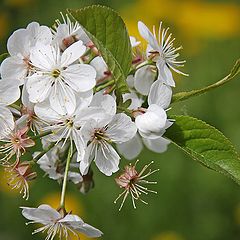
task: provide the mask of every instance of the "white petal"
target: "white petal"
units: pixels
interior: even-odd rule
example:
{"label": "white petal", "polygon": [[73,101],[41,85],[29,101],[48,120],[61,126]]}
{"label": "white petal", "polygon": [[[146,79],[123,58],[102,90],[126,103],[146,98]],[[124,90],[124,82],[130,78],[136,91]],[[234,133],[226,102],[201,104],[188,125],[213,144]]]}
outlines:
{"label": "white petal", "polygon": [[114,116],[112,120],[108,125],[108,127],[106,131],[107,136],[114,142],[116,143],[120,143],[125,142],[129,140],[134,137],[137,131],[137,128],[134,122],[132,122],[131,118],[125,114],[123,113],[119,113]]}
{"label": "white petal", "polygon": [[151,87],[148,98],[148,103],[149,105],[154,104],[158,104],[156,105],[163,107],[161,108],[167,109],[169,106],[171,102],[172,95],[172,91],[171,87],[163,83],[162,81],[158,80],[154,82]]}
{"label": "white petal", "polygon": [[85,92],[91,90],[96,84],[96,73],[95,69],[91,66],[86,64],[75,64],[66,68],[62,73],[64,80],[71,88],[77,92]]}
{"label": "white petal", "polygon": [[64,218],[59,221],[60,222],[69,227],[79,232],[80,233],[82,233],[89,237],[93,238],[94,237],[100,237],[103,233],[99,230],[92,226],[86,223],[84,223],[82,219],[76,215],[69,214],[64,217]]}
{"label": "white petal", "polygon": [[0,82],[0,104],[7,105],[9,105],[17,101],[20,97],[20,95],[19,82],[14,79],[8,78],[4,79],[1,79]]}
{"label": "white petal", "polygon": [[107,114],[112,115],[112,116],[116,114],[116,104],[115,100],[111,95],[107,94],[105,94],[105,95],[100,92],[94,95],[90,106],[94,107],[98,107],[103,108],[106,112]]}
{"label": "white petal", "polygon": [[39,43],[31,52],[30,56],[31,64],[37,68],[43,71],[50,72],[55,69],[61,68],[60,67],[60,50],[56,46],[54,47],[50,45],[44,45]]}
{"label": "white petal", "polygon": [[130,41],[132,48],[137,47],[141,42],[136,40],[136,38],[132,36],[130,36]]}
{"label": "white petal", "polygon": [[28,66],[23,60],[23,59],[18,56],[11,56],[13,57],[9,57],[4,60],[1,65],[1,74],[2,78],[14,78],[20,82],[20,84],[23,84],[26,78],[28,71]]}
{"label": "white petal", "polygon": [[131,101],[131,103],[129,107],[127,108],[131,110],[135,110],[140,107],[141,107],[144,101],[142,98],[138,97],[138,95],[136,93],[132,92],[124,94],[123,93],[123,98],[124,102],[128,100],[129,98]]}
{"label": "white petal", "polygon": [[63,82],[60,82],[60,79],[58,82],[57,81],[53,87],[52,87],[50,95],[50,104],[53,109],[57,112],[62,115],[70,115],[75,111],[76,107],[76,99],[75,95],[73,91],[68,85]]}
{"label": "white petal", "polygon": [[13,116],[11,112],[8,108],[1,106],[0,107],[0,139],[4,138],[14,129],[15,123],[14,125],[14,120]]}
{"label": "white petal", "polygon": [[83,109],[80,111],[78,111],[78,115],[76,115],[75,121],[74,121],[76,125],[80,127],[81,126],[87,122],[91,122],[91,120],[95,120],[97,122],[101,122],[99,121],[106,123],[106,124],[110,122],[112,118],[112,116],[107,114],[105,110],[105,109],[97,107],[90,107],[88,108]]}
{"label": "white petal", "polygon": [[126,159],[131,160],[137,157],[141,152],[143,148],[143,144],[141,139],[139,135],[140,134],[136,134],[133,138],[126,142],[119,144],[116,145],[117,147],[118,152]]}
{"label": "white petal", "polygon": [[86,144],[87,144],[84,140],[81,134],[81,131],[79,130],[73,130],[72,133],[72,137],[75,144],[77,150],[77,154],[78,158],[77,161],[80,161],[83,157],[85,155],[85,151],[87,147]]}
{"label": "white petal", "polygon": [[61,66],[64,67],[64,66],[66,67],[74,62],[78,59],[84,54],[86,50],[86,46],[84,46],[82,41],[77,41],[67,48],[63,53],[61,57]]}
{"label": "white petal", "polygon": [[109,70],[108,69],[108,68],[102,57],[98,56],[99,57],[95,57],[90,63],[91,66],[95,69],[97,74],[96,76],[96,80],[99,80],[106,76],[105,75],[104,73]]}
{"label": "white petal", "polygon": [[44,102],[36,104],[34,108],[35,114],[41,119],[46,121],[50,123],[58,123],[61,119],[62,116],[51,107],[49,102],[48,101],[44,101]]}
{"label": "white petal", "polygon": [[87,147],[85,153],[85,155],[81,157],[81,159],[77,159],[78,162],[80,160],[80,172],[82,175],[86,175],[93,159],[97,149],[96,147],[97,147],[95,143],[91,142]]}
{"label": "white petal", "polygon": [[61,215],[54,209],[48,205],[44,205],[46,204],[42,205],[41,205],[37,208],[35,208],[21,207],[22,211],[22,215],[26,218],[31,221],[35,221],[39,223],[41,223],[45,225],[48,224],[53,223],[57,220],[61,218]]}
{"label": "white petal", "polygon": [[156,67],[157,65],[158,71],[158,79],[156,80],[159,80],[166,84],[167,85],[173,87],[175,87],[175,82],[173,78],[172,74],[170,70],[167,66],[164,60],[160,58],[157,62]]}
{"label": "white petal", "polygon": [[136,117],[135,122],[141,136],[149,138],[157,138],[161,136],[162,136],[165,131],[167,119],[167,115],[164,109],[161,107],[155,104],[152,105],[151,104],[145,113]]}
{"label": "white petal", "polygon": [[29,94],[29,98],[32,103],[35,103],[44,101],[49,95],[51,90],[51,86],[52,78],[47,76],[43,76],[35,74],[28,78],[26,85],[27,90]]}
{"label": "white petal", "polygon": [[133,88],[134,86],[134,76],[133,75],[129,75],[126,80],[127,83],[130,88]]}
{"label": "white petal", "polygon": [[34,45],[38,42],[39,42],[46,45],[51,44],[52,40],[52,34],[50,29],[46,26],[40,26],[39,23],[35,22],[31,22],[33,23],[28,24],[27,28],[26,28],[30,36],[32,41],[32,45]]}
{"label": "white petal", "polygon": [[93,96],[93,90],[90,90],[86,92],[75,93],[77,104],[76,102],[76,106],[77,106],[75,111],[75,115],[78,115],[79,112],[84,109],[88,107],[90,104],[92,100]]}
{"label": "white petal", "polygon": [[134,78],[134,85],[136,90],[143,95],[148,95],[150,88],[155,79],[155,74],[152,70],[151,66],[145,66],[136,71]]}
{"label": "white petal", "polygon": [[168,146],[170,143],[170,141],[162,137],[160,137],[155,139],[143,138],[143,141],[147,148],[154,152],[158,153],[162,153],[166,151]]}
{"label": "white petal", "polygon": [[94,160],[99,170],[107,176],[111,176],[111,175],[119,170],[119,166],[118,168],[120,157],[115,150],[110,144],[106,143],[103,145],[98,145],[98,150]]}
{"label": "white petal", "polygon": [[30,51],[30,37],[26,29],[17,29],[9,38],[7,44],[7,48],[10,55],[13,56],[19,54],[20,54],[25,57],[26,57],[29,55]]}
{"label": "white petal", "polygon": [[72,181],[74,184],[77,184],[83,181],[83,179],[80,173],[69,171],[68,175],[68,179]]}
{"label": "white petal", "polygon": [[143,22],[139,21],[138,24],[138,29],[140,34],[151,46],[154,50],[159,51],[160,51],[160,47],[157,40],[147,27]]}
{"label": "white petal", "polygon": [[26,88],[26,84],[24,84],[22,90],[22,94],[21,98],[23,106],[26,107],[27,107],[28,110],[33,110],[34,108],[34,103],[30,102],[29,97],[29,95]]}

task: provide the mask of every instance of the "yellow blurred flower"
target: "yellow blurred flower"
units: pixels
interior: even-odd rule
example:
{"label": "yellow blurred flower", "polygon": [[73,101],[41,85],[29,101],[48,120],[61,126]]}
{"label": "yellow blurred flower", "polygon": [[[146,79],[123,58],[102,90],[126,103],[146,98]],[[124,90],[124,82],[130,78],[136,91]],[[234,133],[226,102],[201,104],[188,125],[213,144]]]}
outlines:
{"label": "yellow blurred flower", "polygon": [[130,35],[134,35],[140,39],[137,28],[137,21],[141,20],[150,27],[153,25],[158,25],[159,21],[163,21],[165,26],[168,25],[173,26],[177,29],[174,32],[172,29],[173,35],[180,35],[181,40],[186,48],[184,50],[194,53],[201,48],[201,40],[215,38],[222,39],[236,36],[240,34],[239,28],[240,26],[240,5],[236,3],[230,3],[226,1],[226,3],[216,3],[204,1],[199,1],[181,0],[183,1],[171,0],[166,1],[162,0],[139,0],[123,9],[121,14],[126,22]]}
{"label": "yellow blurred flower", "polygon": [[[84,214],[84,208],[82,204],[80,199],[81,195],[78,197],[71,193],[68,193],[66,196],[66,210],[68,211],[72,211],[72,214],[75,214],[80,216],[81,218]],[[47,194],[40,202],[40,204],[47,204],[56,209],[59,207],[60,199],[60,192],[52,192],[54,193]]]}
{"label": "yellow blurred flower", "polygon": [[182,235],[181,237],[178,233],[172,232],[164,232],[152,238],[151,240],[183,240]]}

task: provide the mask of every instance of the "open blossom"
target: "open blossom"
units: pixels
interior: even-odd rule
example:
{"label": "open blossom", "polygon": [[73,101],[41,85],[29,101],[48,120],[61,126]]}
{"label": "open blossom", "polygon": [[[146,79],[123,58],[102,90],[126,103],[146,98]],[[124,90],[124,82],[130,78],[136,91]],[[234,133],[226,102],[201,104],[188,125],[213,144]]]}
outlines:
{"label": "open blossom", "polygon": [[121,198],[123,198],[122,202],[120,206],[119,211],[121,210],[129,194],[131,196],[133,207],[136,208],[135,200],[139,200],[144,203],[147,204],[141,197],[142,194],[154,193],[158,193],[155,191],[149,190],[148,188],[143,185],[148,184],[156,184],[156,182],[148,181],[145,179],[148,177],[159,170],[160,169],[153,170],[149,169],[149,170],[146,174],[146,171],[153,162],[149,164],[144,166],[142,170],[139,173],[136,169],[136,164],[137,164],[139,160],[137,160],[134,166],[130,164],[126,166],[125,167],[124,171],[119,177],[115,179],[116,183],[118,184],[120,188],[124,189],[124,190],[117,198],[114,202],[115,204]]}
{"label": "open blossom", "polygon": [[26,29],[18,29],[12,34],[8,40],[7,44],[7,48],[10,56],[3,61],[1,65],[1,74],[2,78],[13,78],[17,81],[18,80],[20,84],[24,84],[26,78],[31,71],[31,64],[29,60],[31,51],[36,45],[40,43],[45,45],[46,44],[50,44],[52,40],[52,35],[50,29],[46,26],[40,26],[37,22],[33,22],[28,25]]}
{"label": "open blossom", "polygon": [[116,151],[111,144],[114,143],[121,143],[127,141],[132,138],[135,134],[137,129],[135,125],[127,115],[120,113],[112,117],[106,115],[106,118],[95,120],[90,121],[84,125],[82,129],[80,130],[86,142],[89,142],[84,157],[80,163],[80,170],[83,175],[87,172],[90,165],[93,160],[101,172],[108,176],[113,175],[111,174],[119,170],[119,166],[118,168],[120,157]]}
{"label": "open blossom", "polygon": [[74,43],[80,40],[85,44],[85,45],[91,41],[84,31],[83,30],[79,23],[75,21],[76,22],[71,21],[68,15],[66,15],[66,18],[61,12],[62,20],[63,18],[63,22],[62,24],[60,20],[56,20],[56,23],[52,31],[54,36],[53,39],[53,43],[57,43],[60,46],[61,50],[64,50]]}
{"label": "open blossom", "polygon": [[98,107],[104,110],[103,114],[97,118],[93,118],[84,124],[80,130],[82,136],[87,147],[85,153],[82,157],[80,161],[80,170],[83,176],[87,173],[92,161],[94,161],[101,172],[108,176],[112,175],[112,173],[116,172],[120,168],[118,168],[120,157],[114,148],[113,149],[112,143],[119,143],[127,141],[132,138],[135,134],[137,129],[135,125],[132,121],[130,117],[122,113],[116,115],[116,103],[113,97],[109,95],[103,95],[102,92],[94,95],[91,105],[93,107]]}
{"label": "open blossom", "polygon": [[180,55],[177,51],[181,49],[182,47],[175,48],[173,45],[175,39],[171,39],[171,34],[167,33],[170,28],[162,29],[162,23],[160,23],[158,34],[156,36],[155,26],[152,33],[143,22],[139,21],[138,26],[139,32],[144,39],[148,42],[147,53],[155,62],[159,72],[158,79],[162,81],[166,84],[174,87],[175,83],[171,73],[170,69],[178,73],[184,75],[188,76],[177,68],[182,66],[183,68],[185,61],[179,61],[175,59]]}
{"label": "open blossom", "polygon": [[53,108],[59,111],[71,111],[73,112],[76,107],[76,99],[75,94],[89,91],[96,85],[96,71],[92,66],[85,64],[73,63],[84,54],[86,49],[81,40],[69,46],[62,54],[58,47],[49,45],[38,45],[31,53],[30,59],[32,64],[36,69],[34,74],[29,77],[26,85],[30,101],[34,103],[42,102],[49,98],[50,104]]}
{"label": "open blossom", "polygon": [[22,215],[27,219],[31,221],[27,224],[34,223],[44,225],[36,230],[32,233],[35,234],[41,232],[45,232],[47,235],[45,240],[53,240],[56,235],[61,239],[71,239],[70,236],[71,233],[78,237],[78,233],[82,233],[91,238],[98,237],[102,236],[102,232],[94,227],[84,222],[79,216],[68,213],[66,214],[61,213],[51,207],[51,206],[45,204],[41,205],[37,208],[22,207]]}

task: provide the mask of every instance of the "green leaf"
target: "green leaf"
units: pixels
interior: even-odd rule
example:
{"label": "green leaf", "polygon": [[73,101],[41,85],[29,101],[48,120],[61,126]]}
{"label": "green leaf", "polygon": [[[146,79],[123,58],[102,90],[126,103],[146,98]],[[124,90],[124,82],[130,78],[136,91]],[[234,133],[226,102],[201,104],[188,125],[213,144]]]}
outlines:
{"label": "green leaf", "polygon": [[0,55],[0,63],[2,63],[4,59],[5,59],[10,55],[8,53],[4,53]]}
{"label": "green leaf", "polygon": [[77,22],[78,21],[100,52],[102,56],[109,68],[112,73],[116,83],[117,90],[123,93],[129,92],[128,91],[126,80],[128,74],[131,66],[132,57],[132,53],[131,46],[128,33],[125,25],[121,17],[113,10],[107,7],[103,6],[94,5],[89,7],[88,7],[77,10],[67,10]]}
{"label": "green leaf", "polygon": [[205,166],[230,177],[240,185],[240,160],[239,155],[230,141],[219,131],[205,122],[189,116],[177,116],[170,116],[177,121],[169,128],[165,134],[165,136],[181,149],[188,154],[195,160],[196,160]]}
{"label": "green leaf", "polygon": [[201,95],[209,91],[219,87],[227,83],[240,73],[240,59],[238,59],[233,67],[231,71],[226,77],[219,81],[213,84],[208,86],[201,89],[194,90],[187,92],[180,92],[173,95],[172,99],[172,103],[173,103],[186,100],[192,97]]}

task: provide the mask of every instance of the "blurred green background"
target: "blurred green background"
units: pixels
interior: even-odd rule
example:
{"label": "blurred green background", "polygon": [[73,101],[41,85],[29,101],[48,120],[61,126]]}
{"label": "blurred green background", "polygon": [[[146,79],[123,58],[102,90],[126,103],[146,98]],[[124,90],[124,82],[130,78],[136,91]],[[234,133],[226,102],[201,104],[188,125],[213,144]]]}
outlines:
{"label": "blurred green background", "polygon": [[[104,233],[103,240],[122,240],[126,239],[151,240],[240,240],[240,187],[227,178],[203,167],[171,145],[166,153],[160,155],[152,153],[146,150],[140,156],[140,166],[154,160],[156,167],[162,170],[152,178],[158,180],[158,185],[153,187],[158,191],[158,195],[149,195],[145,198],[149,203],[148,207],[139,202],[137,210],[133,209],[129,200],[120,213],[118,207],[112,203],[120,191],[115,184],[113,177],[107,177],[95,171],[95,189],[85,196],[79,193],[73,186],[69,186],[68,209],[82,216],[85,221],[101,229]],[[45,24],[51,25],[55,19],[60,17],[59,12],[69,8],[78,8],[95,3],[110,6],[117,10],[126,22],[130,33],[137,36],[137,21],[142,20],[150,26],[163,20],[166,27],[170,26],[178,44],[183,45],[182,58],[187,60],[186,66],[184,70],[190,74],[189,78],[176,76],[177,84],[175,91],[186,90],[201,87],[219,80],[227,74],[240,53],[240,2],[231,0],[192,1],[182,0],[123,0],[119,1],[55,0],[0,0],[0,49],[3,53],[6,48],[6,40],[12,31],[20,27],[24,27],[33,20]],[[0,240],[13,240],[44,239],[44,235],[31,236],[34,226],[25,227],[25,220],[21,215],[19,206],[37,206],[41,203],[48,203],[57,208],[58,203],[60,187],[56,182],[42,177],[44,173],[39,171],[39,178],[31,186],[31,196],[29,202],[23,201],[19,195],[9,190],[2,173],[0,181]],[[231,83],[206,95],[188,101],[175,106],[172,111],[182,114],[188,114],[204,120],[222,130],[225,135],[230,138],[240,152],[240,110],[239,106],[240,86],[240,81],[239,77]],[[121,163],[122,167],[128,163],[124,158]],[[82,240],[88,239],[82,236]]]}

